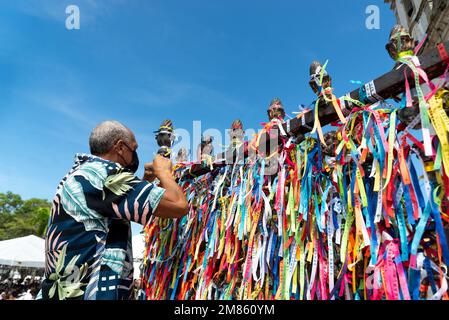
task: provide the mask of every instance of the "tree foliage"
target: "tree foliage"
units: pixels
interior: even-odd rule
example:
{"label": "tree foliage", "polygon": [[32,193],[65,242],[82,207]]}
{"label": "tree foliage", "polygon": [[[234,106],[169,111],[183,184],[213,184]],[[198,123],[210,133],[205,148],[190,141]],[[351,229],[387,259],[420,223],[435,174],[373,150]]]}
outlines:
{"label": "tree foliage", "polygon": [[28,200],[24,200],[18,195],[11,192],[0,193],[0,240],[5,240],[30,235],[35,235],[40,237],[44,237],[50,214],[51,204],[47,200],[34,198]]}

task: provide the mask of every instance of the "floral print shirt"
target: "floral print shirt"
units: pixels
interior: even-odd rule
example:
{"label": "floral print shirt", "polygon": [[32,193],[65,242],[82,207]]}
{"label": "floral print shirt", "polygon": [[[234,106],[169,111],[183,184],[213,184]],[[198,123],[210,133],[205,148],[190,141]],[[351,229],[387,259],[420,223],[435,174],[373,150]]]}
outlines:
{"label": "floral print shirt", "polygon": [[140,179],[118,164],[89,154],[76,154],[74,166],[59,184],[54,198],[46,236],[46,256],[45,277],[39,297],[43,299],[56,299],[115,300],[130,299],[133,291],[133,269],[130,221],[145,225],[160,201],[165,190],[151,183]]}

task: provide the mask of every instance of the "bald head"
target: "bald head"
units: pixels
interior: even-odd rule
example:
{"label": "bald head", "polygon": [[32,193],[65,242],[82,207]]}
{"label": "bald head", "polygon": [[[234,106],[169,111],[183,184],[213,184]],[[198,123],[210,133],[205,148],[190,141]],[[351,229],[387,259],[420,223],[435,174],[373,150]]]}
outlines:
{"label": "bald head", "polygon": [[135,140],[133,133],[125,126],[119,122],[113,120],[109,120],[101,123],[94,128],[90,136],[89,140],[90,150],[91,154],[99,156],[107,154],[119,140],[122,140],[130,146]]}

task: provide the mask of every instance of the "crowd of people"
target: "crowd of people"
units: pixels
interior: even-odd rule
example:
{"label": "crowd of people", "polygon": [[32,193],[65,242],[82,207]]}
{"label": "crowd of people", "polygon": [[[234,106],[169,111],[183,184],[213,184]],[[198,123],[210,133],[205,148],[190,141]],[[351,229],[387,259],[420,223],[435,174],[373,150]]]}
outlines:
{"label": "crowd of people", "polygon": [[0,300],[35,300],[39,292],[41,284],[41,277],[26,276],[25,278],[9,277],[0,277]]}
{"label": "crowd of people", "polygon": [[[35,300],[40,290],[41,286],[42,278],[38,276],[31,276],[29,275],[24,278],[18,277],[14,274],[13,276],[0,276],[0,300]],[[141,287],[141,279],[135,279],[133,286],[133,294],[131,298],[133,300],[141,300],[143,297],[143,293]]]}

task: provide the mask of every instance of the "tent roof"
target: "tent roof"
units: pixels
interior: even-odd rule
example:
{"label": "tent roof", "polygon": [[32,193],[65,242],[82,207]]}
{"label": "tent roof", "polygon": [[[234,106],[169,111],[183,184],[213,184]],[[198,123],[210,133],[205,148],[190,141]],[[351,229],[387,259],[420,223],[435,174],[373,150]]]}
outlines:
{"label": "tent roof", "polygon": [[45,240],[33,235],[8,240],[0,241],[0,264],[11,266],[25,267],[44,268],[45,266]]}
{"label": "tent roof", "polygon": [[[26,267],[44,268],[45,264],[45,240],[33,235],[2,241],[0,241],[0,264],[4,265]],[[143,234],[139,234],[132,237],[133,256],[134,260],[141,261],[143,258],[144,246],[145,246]]]}
{"label": "tent roof", "polygon": [[144,253],[145,245],[145,238],[143,233],[139,233],[141,234],[134,235],[132,238],[133,257],[134,263],[133,261],[134,271],[134,279],[139,279],[140,277],[140,269],[142,262]]}
{"label": "tent roof", "polygon": [[145,238],[143,233],[139,233],[141,234],[134,235],[132,238],[133,258],[134,260],[139,259],[143,259],[143,257],[145,246],[145,242],[144,244]]}

